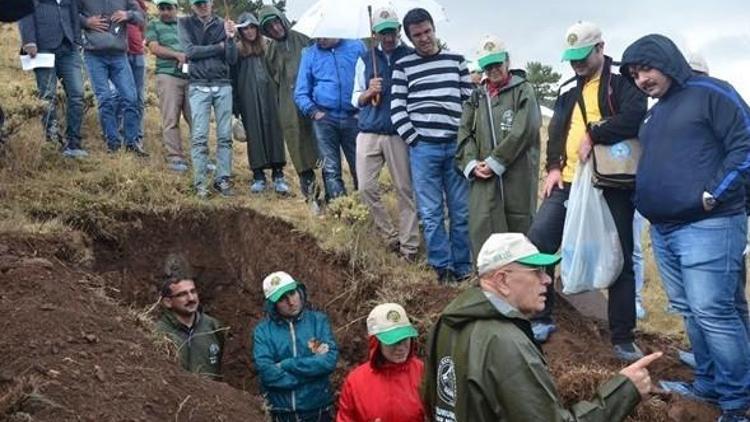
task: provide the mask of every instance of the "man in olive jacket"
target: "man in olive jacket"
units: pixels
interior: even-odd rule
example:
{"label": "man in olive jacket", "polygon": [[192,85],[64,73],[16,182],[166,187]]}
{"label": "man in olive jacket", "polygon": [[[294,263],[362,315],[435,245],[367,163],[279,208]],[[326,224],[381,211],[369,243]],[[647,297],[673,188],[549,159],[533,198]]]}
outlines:
{"label": "man in olive jacket", "polygon": [[535,213],[538,193],[539,151],[540,140],[541,114],[532,86],[525,78],[525,71],[509,69],[509,55],[502,41],[495,36],[487,36],[480,42],[478,63],[487,76],[483,84],[474,91],[468,101],[464,102],[458,137],[457,163],[470,183],[469,210],[469,230],[473,251],[472,256],[477,257],[480,247],[492,233],[514,232],[525,233],[529,230]]}
{"label": "man in olive jacket", "polygon": [[647,366],[662,354],[654,353],[621,370],[619,375],[600,387],[595,400],[578,402],[570,410],[563,407],[540,347],[534,340],[527,316],[544,308],[545,288],[551,282],[543,267],[556,264],[560,258],[554,255],[543,254],[521,233],[505,233],[491,235],[482,247],[478,257],[480,286],[467,289],[445,308],[428,337],[423,392],[426,413],[431,421],[460,422],[592,421],[611,422],[622,421],[631,413],[642,397],[648,395],[652,388]]}
{"label": "man in olive jacket", "polygon": [[193,280],[182,277],[172,277],[165,282],[161,292],[161,302],[164,308],[161,316],[156,325],[157,331],[165,336],[174,343],[178,350],[182,367],[186,370],[203,375],[213,379],[221,379],[221,362],[224,345],[226,328],[217,320],[202,312],[199,307],[200,303],[197,291]]}
{"label": "man in olive jacket", "polygon": [[302,50],[310,44],[310,38],[292,29],[288,19],[274,6],[264,5],[257,12],[262,34],[271,40],[265,55],[269,71],[278,89],[278,106],[282,129],[291,160],[299,177],[301,190],[313,209],[317,212],[319,189],[314,171],[318,158],[317,144],[310,119],[301,114],[294,102],[294,91],[301,58]]}

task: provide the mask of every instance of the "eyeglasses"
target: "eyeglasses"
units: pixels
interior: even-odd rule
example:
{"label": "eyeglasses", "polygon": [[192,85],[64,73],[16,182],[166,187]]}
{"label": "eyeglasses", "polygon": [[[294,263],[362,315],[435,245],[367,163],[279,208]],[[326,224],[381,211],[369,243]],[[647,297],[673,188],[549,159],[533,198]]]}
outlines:
{"label": "eyeglasses", "polygon": [[167,297],[172,298],[176,298],[180,299],[188,296],[189,295],[193,295],[193,296],[197,295],[197,289],[193,288],[191,289],[182,291],[178,293],[167,296]]}
{"label": "eyeglasses", "polygon": [[533,273],[537,276],[542,277],[546,274],[545,269],[544,267],[525,268],[521,268],[515,267],[516,268],[511,268],[506,270],[506,271],[511,272],[526,272]]}

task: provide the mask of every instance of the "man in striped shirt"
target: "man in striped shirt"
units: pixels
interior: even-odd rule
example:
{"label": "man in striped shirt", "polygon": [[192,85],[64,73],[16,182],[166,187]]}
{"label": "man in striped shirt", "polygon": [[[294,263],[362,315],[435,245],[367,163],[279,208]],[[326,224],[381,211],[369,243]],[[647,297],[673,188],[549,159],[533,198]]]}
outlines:
{"label": "man in striped shirt", "polygon": [[[472,87],[465,57],[440,50],[434,30],[434,23],[429,13],[423,9],[413,9],[404,16],[403,26],[416,51],[399,59],[394,66],[392,78],[391,120],[399,135],[410,147],[410,164],[419,215],[422,221],[427,250],[428,262],[436,271],[440,282],[465,279],[472,273],[471,249],[468,232],[468,184],[457,169],[455,162],[457,132],[462,110],[462,102],[470,97]],[[450,234],[446,233],[444,221],[444,209],[447,202],[450,224]]]}

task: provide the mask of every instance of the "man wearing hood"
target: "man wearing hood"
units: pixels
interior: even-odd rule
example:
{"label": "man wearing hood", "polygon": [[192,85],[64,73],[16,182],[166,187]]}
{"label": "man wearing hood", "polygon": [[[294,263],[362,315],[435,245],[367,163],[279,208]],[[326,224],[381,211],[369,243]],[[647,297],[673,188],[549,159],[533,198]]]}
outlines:
{"label": "man wearing hood", "polygon": [[641,38],[628,47],[623,55],[621,72],[649,96],[659,100],[649,111],[642,122],[639,135],[643,148],[636,181],[636,207],[650,222],[653,247],[670,305],[682,314],[696,361],[695,376],[693,383],[663,382],[662,387],[670,391],[706,401],[717,402],[723,411],[720,422],[747,422],[750,418],[750,344],[746,306],[740,298],[744,293],[744,282],[741,278],[747,227],[745,212],[745,176],[750,165],[750,108],[729,83],[707,76],[693,74],[685,58],[671,40],[661,35],[653,34]]}
{"label": "man wearing hood", "polygon": [[[560,95],[554,104],[554,113],[548,128],[546,177],[543,190],[544,199],[528,233],[529,238],[544,253],[553,253],[560,249],[571,186],[577,169],[589,159],[594,144],[611,145],[636,137],[641,119],[647,108],[646,97],[620,75],[611,73],[612,59],[605,55],[601,29],[592,23],[579,21],[566,30],[566,47],[562,59],[569,62],[576,75],[566,83],[575,82],[575,86]],[[635,301],[635,281],[633,269],[633,235],[632,226],[634,211],[631,186],[603,187],[602,192],[615,223],[623,255],[623,269],[608,289],[608,303],[607,307],[610,336],[614,354],[618,359],[633,362],[644,355],[635,343],[633,331],[636,324]],[[555,327],[552,320],[554,289],[550,284],[545,310],[534,319],[534,332],[538,340],[545,341]],[[617,148],[618,157],[631,155],[630,147]]]}
{"label": "man wearing hood", "polygon": [[169,277],[161,289],[161,303],[164,308],[161,317],[156,324],[156,330],[174,343],[177,348],[182,367],[186,370],[215,379],[221,379],[221,362],[224,345],[226,328],[218,321],[201,311],[199,298],[194,282],[190,277]]}
{"label": "man wearing hood", "polygon": [[284,116],[281,120],[282,129],[289,154],[299,178],[302,193],[315,213],[319,211],[318,206],[319,187],[317,185],[314,170],[317,164],[318,152],[311,121],[298,110],[294,102],[294,91],[303,49],[311,43],[307,36],[291,29],[289,21],[275,6],[264,5],[257,12],[262,34],[271,40],[268,46],[265,57],[272,77],[278,89],[278,102],[279,116]]}
{"label": "man wearing hood", "polygon": [[332,409],[333,395],[329,379],[336,366],[338,355],[337,345],[327,315],[309,308],[305,287],[285,272],[280,271],[268,275],[263,282],[266,315],[255,328],[253,338],[253,360],[260,379],[261,388],[268,404],[273,422],[332,422]]}
{"label": "man wearing hood", "polygon": [[457,162],[470,183],[469,228],[474,257],[478,256],[479,249],[492,233],[516,232],[525,233],[529,230],[536,207],[538,192],[538,180],[541,113],[531,84],[526,81],[524,70],[510,70],[510,59],[504,44],[497,36],[488,36],[481,40],[478,52],[478,64],[487,76],[483,84],[474,90],[470,99],[463,104],[463,111],[458,136]]}
{"label": "man wearing hood", "polygon": [[662,354],[654,353],[621,370],[620,374],[600,387],[595,400],[578,402],[568,410],[563,407],[540,347],[534,340],[528,317],[544,307],[546,286],[552,281],[543,268],[557,264],[559,256],[543,254],[521,233],[492,234],[482,247],[478,258],[479,286],[467,289],[445,308],[428,337],[423,394],[426,411],[430,421],[473,422],[583,421],[615,422],[624,420],[633,410],[640,400],[647,397],[652,388],[647,366]]}
{"label": "man wearing hood", "polygon": [[344,382],[338,403],[337,422],[354,422],[369,421],[392,422],[424,422],[425,418],[424,410],[419,394],[419,386],[422,379],[424,364],[416,355],[418,333],[411,323],[403,307],[395,303],[386,303],[377,306],[371,311],[367,319],[367,327],[369,338],[369,359],[349,373]]}

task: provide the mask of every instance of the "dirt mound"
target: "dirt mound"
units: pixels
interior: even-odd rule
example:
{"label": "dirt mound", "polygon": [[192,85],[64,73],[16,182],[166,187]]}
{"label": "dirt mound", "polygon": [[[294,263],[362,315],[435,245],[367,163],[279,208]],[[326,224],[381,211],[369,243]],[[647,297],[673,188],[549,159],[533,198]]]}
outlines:
{"label": "dirt mound", "polygon": [[[251,361],[251,331],[263,314],[260,281],[269,272],[284,269],[307,284],[311,301],[330,315],[341,353],[334,381],[336,388],[347,371],[365,358],[365,318],[386,279],[350,266],[348,258],[323,252],[312,237],[294,230],[290,224],[243,209],[172,213],[116,215],[117,227],[92,232],[93,240],[80,236],[64,240],[0,238],[0,313],[12,316],[1,321],[5,337],[0,345],[1,356],[12,356],[0,371],[0,417],[15,412],[33,413],[34,420],[167,420],[180,413],[180,420],[263,420],[263,408]],[[188,261],[197,281],[204,309],[231,327],[223,364],[226,384],[200,379],[179,369],[154,342],[145,311],[153,306],[168,261]],[[561,299],[556,318],[560,329],[544,347],[563,399],[569,404],[592,396],[598,384],[623,366],[612,357],[604,324],[584,317]],[[405,306],[423,334],[445,305],[458,293],[454,288],[435,286],[431,280],[403,287],[412,291]],[[715,409],[671,398],[653,398],[632,416],[631,421],[714,421]],[[689,379],[691,373],[668,356],[655,365],[654,378]],[[640,336],[638,341],[646,350],[674,351],[673,341],[653,336]]]}
{"label": "dirt mound", "polygon": [[135,313],[117,304],[105,294],[112,289],[91,273],[73,269],[57,257],[67,255],[71,249],[69,242],[39,238],[6,238],[0,238],[0,327],[3,334],[0,350],[3,361],[0,371],[0,420],[66,421],[70,420],[97,421],[129,420],[133,421],[196,420],[220,420],[224,421],[263,420],[262,404],[253,396],[224,384],[203,379],[183,371],[154,347],[154,339],[149,336],[147,324],[140,322]]}

